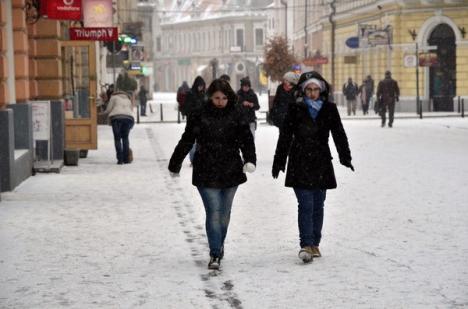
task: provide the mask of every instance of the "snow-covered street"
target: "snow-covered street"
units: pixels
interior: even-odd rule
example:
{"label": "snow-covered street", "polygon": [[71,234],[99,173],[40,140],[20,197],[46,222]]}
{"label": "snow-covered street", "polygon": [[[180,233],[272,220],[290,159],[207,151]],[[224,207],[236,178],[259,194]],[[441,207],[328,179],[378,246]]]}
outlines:
{"label": "snow-covered street", "polygon": [[321,257],[306,266],[298,258],[297,204],[292,188],[284,188],[284,173],[276,181],[270,176],[278,129],[264,124],[260,125],[256,134],[258,168],[239,189],[234,201],[221,272],[207,271],[208,250],[204,227],[204,210],[198,193],[191,183],[191,170],[187,159],[178,178],[171,178],[167,170],[168,159],[184,128],[184,124],[137,124],[129,137],[136,161],[128,165],[116,165],[111,127],[99,126],[98,150],[89,152],[88,158],[79,160],[79,167],[63,167],[61,174],[39,174],[28,179],[13,191],[1,194],[0,211],[0,308],[335,308],[468,308],[468,120],[459,118],[396,119],[393,129],[379,127],[380,120],[344,120],[356,173],[340,165],[333,151],[338,188],[327,192]]}

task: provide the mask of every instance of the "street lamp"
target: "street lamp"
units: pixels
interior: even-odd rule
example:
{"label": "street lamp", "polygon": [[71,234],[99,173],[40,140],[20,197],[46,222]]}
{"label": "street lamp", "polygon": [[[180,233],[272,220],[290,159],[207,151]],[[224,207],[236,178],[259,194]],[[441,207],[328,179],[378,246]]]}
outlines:
{"label": "street lamp", "polygon": [[416,39],[417,38],[417,34],[415,29],[410,29],[412,30],[408,30],[408,31],[412,38],[415,43],[415,47],[416,65],[416,102],[417,112],[421,120],[423,118],[422,111],[422,106],[420,101],[419,92],[419,52],[418,47],[419,49],[418,43]]}

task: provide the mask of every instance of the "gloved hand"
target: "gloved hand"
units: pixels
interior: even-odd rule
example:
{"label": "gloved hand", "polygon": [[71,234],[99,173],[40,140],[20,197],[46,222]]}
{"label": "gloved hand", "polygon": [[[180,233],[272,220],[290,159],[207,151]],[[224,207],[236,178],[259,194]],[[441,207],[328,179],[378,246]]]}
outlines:
{"label": "gloved hand", "polygon": [[256,166],[252,163],[248,162],[244,164],[243,168],[243,172],[246,173],[246,172],[251,173],[255,172],[256,168]]}
{"label": "gloved hand", "polygon": [[169,172],[170,176],[173,178],[180,177],[180,174],[178,173]]}
{"label": "gloved hand", "polygon": [[346,160],[340,160],[340,163],[344,166],[348,167],[349,168],[354,172],[354,168],[353,165],[352,165],[350,160],[348,161],[349,160],[344,161]]}

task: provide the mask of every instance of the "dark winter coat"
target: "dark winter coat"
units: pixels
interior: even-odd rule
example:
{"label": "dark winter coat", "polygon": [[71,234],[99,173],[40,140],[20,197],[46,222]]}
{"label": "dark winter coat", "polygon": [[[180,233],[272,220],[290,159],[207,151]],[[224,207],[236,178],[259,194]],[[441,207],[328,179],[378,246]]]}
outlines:
{"label": "dark winter coat", "polygon": [[184,111],[187,116],[189,116],[194,112],[201,109],[205,103],[206,100],[205,91],[198,91],[198,86],[202,85],[206,85],[203,79],[199,76],[197,76],[190,90],[187,94],[185,100],[184,107]]}
{"label": "dark winter coat", "polygon": [[[260,109],[259,103],[258,102],[258,98],[254,91],[250,88],[248,92],[244,92],[241,88],[237,93],[239,99],[238,100],[239,109],[241,110],[244,120],[249,123],[254,122],[255,122],[257,118],[256,119],[255,111]],[[241,102],[247,101],[253,103],[254,105],[252,108],[243,106]]]}
{"label": "dark winter coat", "polygon": [[288,107],[291,104],[295,102],[294,88],[288,91],[285,90],[282,84],[277,87],[277,88],[272,107],[270,113],[270,118],[273,123],[276,127],[281,128],[287,113]]}
{"label": "dark winter coat", "polygon": [[324,81],[327,89],[321,93],[321,99],[324,103],[315,121],[312,119],[304,102],[301,94],[295,102],[290,104],[278,141],[273,166],[273,170],[284,170],[286,165],[286,161],[289,156],[285,185],[288,187],[295,187],[307,189],[331,189],[337,187],[328,140],[331,131],[340,159],[341,163],[351,163],[351,156],[347,138],[336,105],[327,100],[329,85],[317,72],[313,77]]}
{"label": "dark winter coat", "polygon": [[[254,141],[247,122],[243,120],[233,101],[224,109],[215,108],[210,101],[203,108],[189,116],[186,127],[181,139],[175,149],[169,163],[169,171],[179,173],[183,161],[196,140],[197,148],[194,156],[192,182],[194,186],[217,188],[228,188],[244,183],[247,179],[242,170],[244,163],[250,162],[256,165],[256,158]],[[240,153],[242,151],[242,159]]]}
{"label": "dark winter coat", "polygon": [[399,100],[400,91],[398,85],[398,84],[395,80],[390,77],[386,77],[386,78],[379,82],[377,89],[377,98],[381,106],[386,106],[390,104],[394,103]]}
{"label": "dark winter coat", "polygon": [[349,83],[344,84],[343,87],[343,93],[347,100],[356,100],[356,98],[358,94],[358,88],[357,84],[353,82],[351,83],[347,82]]}

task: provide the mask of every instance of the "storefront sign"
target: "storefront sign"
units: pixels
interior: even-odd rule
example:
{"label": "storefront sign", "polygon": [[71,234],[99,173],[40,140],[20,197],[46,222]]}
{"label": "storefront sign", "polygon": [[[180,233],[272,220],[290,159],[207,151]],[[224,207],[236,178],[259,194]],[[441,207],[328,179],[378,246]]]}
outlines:
{"label": "storefront sign", "polygon": [[350,48],[354,49],[359,47],[359,37],[349,37],[345,42],[346,46]]}
{"label": "storefront sign", "polygon": [[426,67],[436,66],[438,63],[438,58],[437,53],[434,53],[428,52],[426,53],[420,53],[419,56],[419,66],[428,66]]}
{"label": "storefront sign", "polygon": [[323,56],[315,56],[313,57],[304,59],[303,61],[304,65],[309,67],[317,65],[327,64],[328,62],[328,58]]}
{"label": "storefront sign", "polygon": [[357,64],[357,56],[344,56],[344,64]]}
{"label": "storefront sign", "polygon": [[65,20],[81,20],[82,10],[82,5],[81,0],[41,0],[40,5],[40,14],[45,17],[50,19]]}
{"label": "storefront sign", "polygon": [[50,140],[50,101],[32,101],[31,106],[32,104],[32,110],[33,132],[33,140]]}
{"label": "storefront sign", "polygon": [[85,0],[83,4],[83,21],[85,27],[112,27],[112,0]]}
{"label": "storefront sign", "polygon": [[108,28],[69,28],[70,40],[79,40],[100,41],[116,41],[118,38],[118,31],[117,27],[110,27]]}

